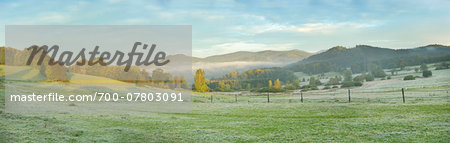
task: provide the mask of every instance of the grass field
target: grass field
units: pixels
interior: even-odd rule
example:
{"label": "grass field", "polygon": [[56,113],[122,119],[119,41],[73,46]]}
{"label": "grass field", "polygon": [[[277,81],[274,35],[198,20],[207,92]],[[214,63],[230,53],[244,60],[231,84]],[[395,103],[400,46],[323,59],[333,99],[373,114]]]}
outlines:
{"label": "grass field", "polygon": [[[266,96],[256,95],[240,96],[238,102],[234,104],[234,95],[214,94],[214,103],[209,103],[210,94],[195,94],[192,113],[99,113],[95,114],[81,113],[51,113],[44,114],[38,113],[28,114],[4,113],[4,88],[0,88],[0,100],[2,104],[0,110],[0,142],[178,142],[182,141],[191,142],[448,142],[450,138],[450,110],[448,94],[449,86],[450,70],[442,70],[433,72],[433,77],[411,81],[404,81],[396,79],[383,81],[375,81],[362,87],[351,89],[356,92],[351,103],[347,103],[345,89],[334,91],[317,91],[305,93],[305,102],[300,104],[298,95],[273,95],[270,103],[266,103]],[[399,87],[407,86],[407,103],[402,103]],[[369,93],[358,92],[370,90],[379,93]],[[381,90],[387,87],[393,87],[385,91]]]}
{"label": "grass field", "polygon": [[211,104],[207,103],[196,103],[192,113],[169,114],[159,113],[137,114],[31,114],[24,115],[0,113],[1,124],[0,129],[1,133],[0,138],[6,141],[19,142],[69,142],[73,141],[86,142],[175,142],[183,141],[196,142],[221,142],[225,141],[234,142],[279,141],[302,141],[333,142],[337,141],[358,142],[448,142],[450,129],[450,106],[446,103],[424,104],[403,104],[399,105],[381,104],[282,104],[270,103],[240,104],[218,103]]}

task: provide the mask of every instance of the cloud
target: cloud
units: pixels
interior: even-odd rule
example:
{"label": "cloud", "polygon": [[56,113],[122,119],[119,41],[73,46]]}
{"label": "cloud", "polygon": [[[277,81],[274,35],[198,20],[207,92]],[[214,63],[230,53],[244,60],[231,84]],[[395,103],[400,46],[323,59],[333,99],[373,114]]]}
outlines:
{"label": "cloud", "polygon": [[238,42],[235,42],[231,43],[226,43],[214,45],[210,48],[204,49],[194,49],[193,51],[193,55],[197,57],[205,57],[213,55],[223,54],[236,52],[239,51],[252,51],[254,52],[258,51],[271,50],[276,50],[280,51],[281,50],[289,50],[294,49],[294,48],[296,44],[289,43],[287,44],[268,44],[256,43]]}
{"label": "cloud", "polygon": [[54,23],[59,24],[68,23],[66,22],[70,21],[70,17],[66,15],[58,13],[50,13],[46,15],[45,15],[40,18],[40,22],[41,21],[45,23]]}
{"label": "cloud", "polygon": [[124,20],[125,23],[128,24],[135,25],[139,25],[146,24],[150,22],[150,18],[132,18]]}
{"label": "cloud", "polygon": [[14,20],[10,23],[8,24],[30,25],[34,25],[53,24],[66,24],[73,20],[73,19],[70,15],[61,13],[53,12],[42,12],[44,13],[40,13],[35,16],[23,17],[18,18]]}
{"label": "cloud", "polygon": [[309,23],[297,25],[272,24],[257,25],[251,26],[238,26],[234,27],[235,30],[243,32],[249,35],[260,34],[270,32],[287,32],[308,33],[317,33],[326,34],[331,33],[337,30],[345,28],[348,29],[357,29],[371,27],[375,26],[376,24],[355,23],[349,22],[341,22],[339,23]]}

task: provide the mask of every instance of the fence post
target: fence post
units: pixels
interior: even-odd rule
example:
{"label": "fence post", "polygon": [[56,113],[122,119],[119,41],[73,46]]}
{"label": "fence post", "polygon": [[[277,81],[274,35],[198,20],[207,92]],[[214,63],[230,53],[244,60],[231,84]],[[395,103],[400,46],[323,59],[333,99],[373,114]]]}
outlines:
{"label": "fence post", "polygon": [[267,102],[270,103],[270,96],[269,98],[270,94],[271,93],[267,93]]}
{"label": "fence post", "polygon": [[402,93],[403,103],[405,103],[404,88],[402,88]]}
{"label": "fence post", "polygon": [[301,99],[301,103],[303,103],[303,100],[302,91],[300,91]]}
{"label": "fence post", "polygon": [[213,102],[213,97],[211,93],[210,100],[212,104]]}
{"label": "fence post", "polygon": [[350,89],[348,89],[348,102],[350,103],[351,102]]}
{"label": "fence post", "polygon": [[235,101],[237,104],[237,95],[239,94],[235,94]]}

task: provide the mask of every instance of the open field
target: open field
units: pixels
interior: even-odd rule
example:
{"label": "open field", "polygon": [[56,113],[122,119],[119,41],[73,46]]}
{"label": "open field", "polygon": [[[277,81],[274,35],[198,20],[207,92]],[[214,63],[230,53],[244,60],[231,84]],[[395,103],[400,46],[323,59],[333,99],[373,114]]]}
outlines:
{"label": "open field", "polygon": [[[87,113],[13,114],[4,112],[4,88],[0,88],[0,99],[2,104],[0,110],[0,142],[178,142],[182,141],[193,142],[352,142],[448,142],[450,138],[450,110],[448,92],[450,88],[450,70],[433,71],[433,76],[429,78],[419,78],[413,81],[404,81],[397,79],[369,82],[362,87],[352,89],[352,102],[348,103],[347,89],[310,91],[303,93],[305,103],[301,103],[298,93],[287,93],[273,94],[270,98],[271,102],[267,103],[266,94],[240,95],[236,104],[234,94],[217,93],[194,94],[192,112],[188,113],[103,113],[91,114]],[[401,92],[402,87],[406,88],[406,103],[402,103]],[[213,96],[213,103],[209,103],[211,95]]]}
{"label": "open field", "polygon": [[29,114],[25,115],[0,113],[0,138],[6,141],[21,142],[37,141],[42,142],[69,142],[73,141],[86,142],[175,142],[183,141],[196,142],[221,142],[225,141],[234,142],[279,141],[300,141],[331,142],[335,141],[360,142],[368,142],[372,141],[385,142],[447,142],[450,138],[450,106],[445,102],[440,102],[423,104],[419,103],[411,104],[355,104],[337,103],[333,104],[325,103],[288,104],[284,103],[256,103],[252,104],[240,103],[236,104],[226,103],[194,103],[194,111],[190,113],[169,114],[161,113],[129,114]]}

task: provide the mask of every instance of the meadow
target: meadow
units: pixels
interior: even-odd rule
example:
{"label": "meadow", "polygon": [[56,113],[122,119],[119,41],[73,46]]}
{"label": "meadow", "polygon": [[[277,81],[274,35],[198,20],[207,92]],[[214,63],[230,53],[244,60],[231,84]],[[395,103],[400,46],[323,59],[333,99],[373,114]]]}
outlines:
{"label": "meadow", "polygon": [[[433,76],[429,78],[420,78],[413,81],[403,81],[396,78],[389,80],[369,82],[364,86],[352,89],[352,102],[348,103],[346,89],[337,89],[304,92],[304,103],[301,103],[298,93],[283,93],[271,95],[271,102],[267,103],[266,94],[238,95],[238,102],[235,102],[235,95],[231,93],[195,93],[193,99],[192,112],[186,113],[44,113],[21,114],[4,112],[4,88],[0,89],[0,99],[2,103],[0,111],[0,142],[178,142],[182,141],[189,142],[448,142],[450,138],[450,110],[448,94],[450,77],[450,69],[437,71],[433,70]],[[407,103],[402,103],[400,88],[406,87]],[[213,103],[209,102],[212,95]]]}

